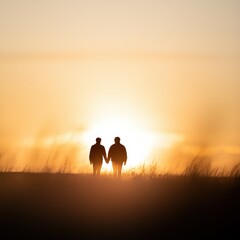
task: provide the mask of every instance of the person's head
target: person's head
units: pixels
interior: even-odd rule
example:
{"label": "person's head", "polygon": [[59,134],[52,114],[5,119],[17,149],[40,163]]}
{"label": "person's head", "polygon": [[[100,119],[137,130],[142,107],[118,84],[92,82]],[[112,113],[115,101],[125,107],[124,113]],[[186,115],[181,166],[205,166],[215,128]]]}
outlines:
{"label": "person's head", "polygon": [[97,137],[96,139],[96,143],[100,144],[101,142],[101,138]]}
{"label": "person's head", "polygon": [[114,143],[120,143],[120,138],[119,137],[115,137],[114,141],[116,142]]}

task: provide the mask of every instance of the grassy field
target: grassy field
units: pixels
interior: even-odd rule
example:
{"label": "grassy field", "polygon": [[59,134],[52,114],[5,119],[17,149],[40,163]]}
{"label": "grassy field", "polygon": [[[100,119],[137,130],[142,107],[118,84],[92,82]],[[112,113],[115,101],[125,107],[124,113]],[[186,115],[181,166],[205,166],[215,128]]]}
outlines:
{"label": "grassy field", "polygon": [[235,239],[234,234],[239,237],[240,215],[240,182],[239,177],[212,177],[190,176],[147,176],[122,177],[122,179],[115,179],[109,176],[94,177],[90,175],[31,173],[0,173],[0,217],[1,239],[19,238],[44,239],[183,239],[194,239],[198,238],[205,239],[213,238],[230,239]]}

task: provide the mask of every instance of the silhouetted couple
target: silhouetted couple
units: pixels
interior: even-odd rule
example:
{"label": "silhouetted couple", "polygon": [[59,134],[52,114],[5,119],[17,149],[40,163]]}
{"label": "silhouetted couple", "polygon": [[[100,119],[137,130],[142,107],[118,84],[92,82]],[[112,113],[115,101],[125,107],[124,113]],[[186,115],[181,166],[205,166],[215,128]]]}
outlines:
{"label": "silhouetted couple", "polygon": [[101,138],[97,137],[99,138],[96,138],[96,144],[92,145],[91,148],[89,156],[90,164],[94,165],[93,166],[93,174],[96,175],[100,175],[103,159],[104,158],[107,164],[108,164],[111,159],[112,163],[114,175],[115,176],[121,177],[122,165],[126,165],[127,157],[127,152],[125,146],[120,143],[120,139],[119,137],[115,137],[114,142],[115,140],[115,144],[112,145],[109,150],[108,155],[107,157],[106,153],[105,148],[101,143]]}

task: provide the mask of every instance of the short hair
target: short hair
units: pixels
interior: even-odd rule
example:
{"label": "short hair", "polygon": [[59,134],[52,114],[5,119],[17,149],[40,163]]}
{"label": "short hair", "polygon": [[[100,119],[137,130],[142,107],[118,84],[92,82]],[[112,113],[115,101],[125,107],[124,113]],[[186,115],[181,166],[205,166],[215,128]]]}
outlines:
{"label": "short hair", "polygon": [[120,137],[115,137],[115,139],[113,139],[117,142],[120,142]]}
{"label": "short hair", "polygon": [[95,141],[100,143],[101,142],[101,138],[97,137],[96,139],[97,140]]}

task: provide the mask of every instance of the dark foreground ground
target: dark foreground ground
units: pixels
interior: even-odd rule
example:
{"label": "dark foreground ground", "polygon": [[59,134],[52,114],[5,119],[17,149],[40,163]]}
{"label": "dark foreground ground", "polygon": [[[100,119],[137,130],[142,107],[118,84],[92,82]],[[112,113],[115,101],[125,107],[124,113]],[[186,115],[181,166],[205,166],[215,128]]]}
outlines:
{"label": "dark foreground ground", "polygon": [[239,179],[221,178],[162,177],[151,179],[141,177],[121,180],[110,177],[95,178],[89,175],[34,174],[26,173],[0,173],[0,239],[50,239],[198,239],[239,239],[240,227],[240,184]]}

